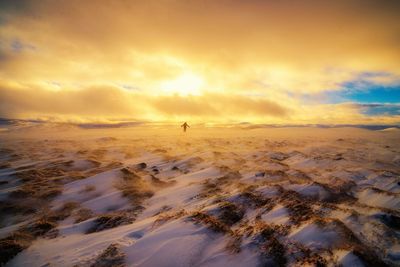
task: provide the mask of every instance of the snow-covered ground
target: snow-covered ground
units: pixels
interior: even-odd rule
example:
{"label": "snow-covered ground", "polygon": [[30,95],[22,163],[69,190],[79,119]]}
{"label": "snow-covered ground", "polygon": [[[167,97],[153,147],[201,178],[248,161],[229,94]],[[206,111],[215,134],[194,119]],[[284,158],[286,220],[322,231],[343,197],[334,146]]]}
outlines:
{"label": "snow-covered ground", "polygon": [[400,132],[396,130],[376,131],[352,128],[265,128],[253,129],[193,127],[185,134],[174,128],[165,126],[142,126],[113,129],[83,129],[70,125],[35,126],[11,128],[0,133],[0,262],[7,266],[267,266],[400,266]]}

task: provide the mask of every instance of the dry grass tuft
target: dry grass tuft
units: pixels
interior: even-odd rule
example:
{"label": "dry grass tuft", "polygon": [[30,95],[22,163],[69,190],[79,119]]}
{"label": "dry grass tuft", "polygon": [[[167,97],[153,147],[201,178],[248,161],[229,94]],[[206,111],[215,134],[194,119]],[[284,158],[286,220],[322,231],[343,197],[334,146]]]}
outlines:
{"label": "dry grass tuft", "polygon": [[184,209],[180,209],[182,210],[172,212],[168,212],[160,213],[157,218],[154,222],[152,226],[152,229],[156,228],[165,223],[172,220],[175,220],[187,215],[187,213]]}
{"label": "dry grass tuft", "polygon": [[241,178],[241,174],[237,171],[233,171],[231,170],[227,167],[223,166],[224,167],[219,167],[224,170],[226,169],[227,173],[224,175],[215,179],[208,179],[203,183],[203,187],[201,192],[200,193],[197,197],[202,198],[207,198],[213,196],[214,196],[223,192],[223,188],[226,188],[233,183]]}
{"label": "dry grass tuft", "polygon": [[129,199],[135,210],[139,210],[143,209],[142,205],[144,201],[148,198],[153,197],[154,193],[149,184],[149,183],[130,169],[128,168],[124,168],[120,170],[123,174],[123,180],[116,184],[116,188],[120,190],[123,196]]}
{"label": "dry grass tuft", "polygon": [[191,220],[195,222],[196,223],[202,224],[207,226],[207,227],[215,232],[222,233],[231,233],[231,231],[229,227],[225,224],[212,216],[209,215],[203,212],[197,211],[199,212],[195,212],[188,218]]}
{"label": "dry grass tuft", "polygon": [[34,200],[42,200],[47,201],[52,199],[62,193],[62,187],[60,183],[60,179],[64,176],[64,172],[60,168],[54,167],[47,167],[49,168],[27,170],[18,172],[16,175],[23,183],[19,188],[9,193],[9,199],[17,199],[18,202],[21,199],[31,198]]}
{"label": "dry grass tuft", "polygon": [[36,212],[37,210],[32,203],[33,202],[25,201],[14,201],[7,200],[3,201],[0,201],[0,214],[2,218],[5,218],[5,215],[14,215],[19,214],[26,215],[31,214]]}
{"label": "dry grass tuft", "polygon": [[329,185],[316,182],[313,182],[313,184],[323,187],[330,195],[330,197],[324,201],[331,203],[339,203],[346,202],[351,203],[356,201],[357,200],[353,196],[349,195],[349,193],[355,185],[355,183],[351,181],[350,182],[336,181],[338,183],[334,185]]}
{"label": "dry grass tuft", "polygon": [[217,195],[218,194],[222,192],[222,190],[219,184],[216,183],[218,182],[210,179],[208,179],[203,183],[203,187],[202,190],[199,194],[198,197],[201,198],[206,198]]}
{"label": "dry grass tuft", "polygon": [[227,243],[226,248],[229,252],[234,253],[238,253],[241,251],[242,237],[243,236],[234,233]]}
{"label": "dry grass tuft", "polygon": [[52,221],[60,221],[65,219],[72,215],[73,211],[79,207],[80,206],[79,203],[71,201],[69,202],[64,203],[62,207],[54,211],[52,211],[47,214],[47,218]]}
{"label": "dry grass tuft", "polygon": [[271,265],[270,260],[273,260],[276,266],[286,266],[287,260],[285,255],[286,253],[286,249],[284,245],[279,241],[279,238],[287,235],[289,231],[288,227],[281,225],[270,225],[265,223],[261,221],[257,221],[252,225],[246,225],[242,231],[242,235],[253,236],[254,242],[258,247],[262,257],[268,266]]}
{"label": "dry grass tuft", "polygon": [[88,234],[105,230],[132,223],[135,219],[135,214],[131,212],[127,211],[120,211],[118,212],[111,213],[109,214],[105,214],[98,217],[94,220],[93,225],[85,232]]}
{"label": "dry grass tuft", "polygon": [[52,178],[62,176],[65,174],[63,170],[59,168],[55,167],[48,167],[50,168],[39,169],[35,169],[27,170],[19,172],[16,174],[18,178],[22,180],[24,182],[41,180],[47,178]]}
{"label": "dry grass tuft", "polygon": [[0,240],[0,265],[2,266],[14,257],[20,252],[27,248],[32,244],[33,238],[31,235],[23,233],[17,232],[5,238],[1,239]]}
{"label": "dry grass tuft", "polygon": [[245,213],[245,210],[241,207],[229,202],[222,202],[219,206],[219,212],[218,219],[223,223],[229,226],[231,226],[240,221],[243,217]]}
{"label": "dry grass tuft", "polygon": [[266,257],[271,258],[272,258],[276,266],[282,267],[286,266],[287,260],[285,254],[286,254],[286,250],[284,246],[277,238],[273,237],[271,237],[267,242],[263,243],[260,247],[261,254]]}
{"label": "dry grass tuft", "polygon": [[54,221],[47,218],[40,218],[22,229],[22,231],[26,232],[30,234],[35,237],[43,236],[44,235],[57,226],[57,223]]}
{"label": "dry grass tuft", "polygon": [[79,223],[87,220],[93,217],[94,215],[94,214],[90,209],[84,208],[79,208],[73,215],[73,216],[75,219],[74,223]]}
{"label": "dry grass tuft", "polygon": [[167,182],[161,180],[153,175],[149,175],[151,176],[151,183],[153,186],[160,187],[166,187],[174,185],[176,182],[175,180],[171,180]]}
{"label": "dry grass tuft", "polygon": [[135,171],[128,167],[123,167],[125,168],[120,169],[121,172],[123,176],[122,176],[124,180],[128,181],[131,180],[140,180],[141,178],[137,173],[136,175]]}
{"label": "dry grass tuft", "polygon": [[319,254],[310,250],[310,249],[304,247],[302,250],[303,257],[296,259],[297,263],[302,264],[299,266],[310,266],[323,267],[328,266],[328,263],[326,259],[324,258]]}
{"label": "dry grass tuft", "polygon": [[315,214],[312,208],[312,204],[311,200],[304,197],[295,191],[289,190],[285,190],[281,189],[280,201],[285,205],[289,212],[291,222],[295,225],[299,225],[303,222],[313,218]]}
{"label": "dry grass tuft", "polygon": [[20,252],[29,247],[34,240],[38,237],[46,235],[58,225],[54,222],[46,218],[41,218],[27,225],[23,226],[19,229],[6,238],[0,239],[0,265],[5,264]]}
{"label": "dry grass tuft", "polygon": [[263,207],[266,211],[272,209],[275,204],[275,203],[271,201],[271,199],[263,197],[261,193],[255,191],[253,187],[249,186],[241,190],[240,197],[244,199],[246,203],[246,205],[249,205],[254,208],[259,208]]}
{"label": "dry grass tuft", "polygon": [[125,254],[122,252],[117,244],[112,244],[106,248],[97,258],[93,264],[92,263],[91,267],[122,267],[124,266],[124,262]]}
{"label": "dry grass tuft", "polygon": [[216,232],[226,233],[233,234],[232,230],[229,228],[233,225],[239,222],[243,218],[245,211],[243,207],[234,204],[229,202],[221,202],[218,209],[217,213],[217,217],[208,214],[204,212],[200,211],[195,212],[190,215],[189,219],[197,223],[200,223],[205,225],[210,229]]}

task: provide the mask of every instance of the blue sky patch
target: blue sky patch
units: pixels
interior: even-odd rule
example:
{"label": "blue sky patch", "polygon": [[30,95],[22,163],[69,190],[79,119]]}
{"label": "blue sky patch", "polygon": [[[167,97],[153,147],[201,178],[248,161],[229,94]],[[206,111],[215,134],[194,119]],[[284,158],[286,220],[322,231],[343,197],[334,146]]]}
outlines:
{"label": "blue sky patch", "polygon": [[361,108],[361,113],[371,116],[382,115],[392,116],[395,115],[400,115],[400,104],[358,104]]}
{"label": "blue sky patch", "polygon": [[391,116],[396,115],[400,115],[400,80],[397,82],[392,82],[391,85],[382,85],[375,82],[376,78],[388,78],[395,81],[392,74],[383,72],[364,72],[359,74],[356,79],[338,84],[338,86],[342,89],[325,92],[318,94],[303,94],[301,97],[304,103],[320,103],[328,104],[351,103],[358,104],[363,114],[371,116],[382,115],[386,115]]}
{"label": "blue sky patch", "polygon": [[366,103],[400,103],[400,85],[391,87],[387,87],[378,85],[370,84],[366,88],[361,90],[356,87],[351,83],[347,83],[344,90],[332,93],[334,98],[341,99],[353,102]]}
{"label": "blue sky patch", "polygon": [[334,102],[341,100],[353,102],[364,103],[400,103],[400,79],[390,85],[385,85],[377,83],[374,79],[377,78],[388,78],[391,80],[396,80],[392,74],[384,72],[364,72],[360,73],[356,79],[338,84],[342,90],[329,93],[331,97]]}

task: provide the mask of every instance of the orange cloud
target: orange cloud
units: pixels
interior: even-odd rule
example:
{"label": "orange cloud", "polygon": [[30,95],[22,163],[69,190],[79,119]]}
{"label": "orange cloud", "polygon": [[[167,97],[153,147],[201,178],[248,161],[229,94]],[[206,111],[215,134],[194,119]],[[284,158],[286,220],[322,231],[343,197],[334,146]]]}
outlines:
{"label": "orange cloud", "polygon": [[[147,119],[176,119],[183,116],[212,117],[214,113],[227,120],[236,119],[285,122],[294,120],[315,121],[322,120],[305,111],[316,107],[302,103],[300,95],[320,93],[329,90],[341,90],[340,84],[358,77],[360,72],[385,72],[389,74],[382,83],[389,84],[399,80],[400,71],[399,2],[388,0],[288,1],[235,0],[207,1],[107,1],[103,0],[85,1],[37,1],[29,0],[19,1],[5,0],[0,2],[0,64],[1,98],[10,102],[1,106],[3,116],[60,116],[89,117],[138,116]],[[358,109],[347,110],[348,116],[358,122],[363,116]],[[334,106],[337,112],[326,121],[339,120],[343,107]],[[194,77],[191,81],[199,81],[194,90],[183,77]],[[350,115],[359,113],[360,117]]]}
{"label": "orange cloud", "polygon": [[0,98],[0,117],[30,119],[48,119],[58,121],[94,121],[101,122],[134,120],[157,121],[175,121],[188,120],[194,122],[208,122],[215,123],[251,121],[258,123],[278,123],[303,124],[316,123],[339,124],[366,123],[370,124],[377,123],[385,123],[390,124],[397,123],[400,119],[399,115],[370,117],[362,114],[363,106],[350,103],[336,104],[323,104],[303,105],[293,100],[286,104],[273,101],[267,98],[254,97],[241,95],[211,94],[206,94],[198,96],[182,96],[176,95],[152,96],[146,95],[116,87],[106,86],[82,88],[78,90],[50,90],[37,87],[33,90],[0,86],[1,93]]}

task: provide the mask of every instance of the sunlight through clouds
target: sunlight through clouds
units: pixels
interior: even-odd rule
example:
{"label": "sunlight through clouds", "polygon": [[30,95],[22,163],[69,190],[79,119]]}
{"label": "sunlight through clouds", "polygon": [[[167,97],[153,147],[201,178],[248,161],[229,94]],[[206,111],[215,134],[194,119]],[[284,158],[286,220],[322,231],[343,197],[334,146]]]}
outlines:
{"label": "sunlight through clouds", "polygon": [[[398,123],[400,114],[395,112],[377,115],[373,112],[365,113],[357,108],[357,104],[365,102],[365,94],[355,93],[363,85],[381,105],[382,94],[394,94],[391,103],[400,103],[396,99],[400,84],[399,27],[400,23],[398,13],[400,5],[395,1],[352,0],[330,1],[239,1],[235,0],[211,1],[109,1],[99,0],[87,2],[75,1],[16,1],[4,0],[0,7],[0,97],[10,109],[3,108],[0,117],[14,116],[20,118],[50,117],[55,119],[80,118],[100,120],[110,118],[175,121],[193,115],[195,120],[229,120],[271,123],[338,123],[343,121],[379,123],[384,115],[387,122]],[[68,112],[59,110],[52,104],[60,93],[71,101]],[[110,94],[97,104],[90,100],[100,98],[103,94],[79,98],[97,92],[94,88],[102,88]],[[29,98],[35,95],[47,95],[44,99],[32,98],[36,103],[29,103],[16,98]],[[95,105],[96,116],[81,106],[85,100],[87,105]],[[278,107],[286,112],[278,112],[271,106]],[[355,108],[342,108],[349,103]],[[319,110],[319,115],[315,116],[313,110]],[[117,103],[118,108],[110,110]],[[386,87],[394,88],[387,92]]]}

